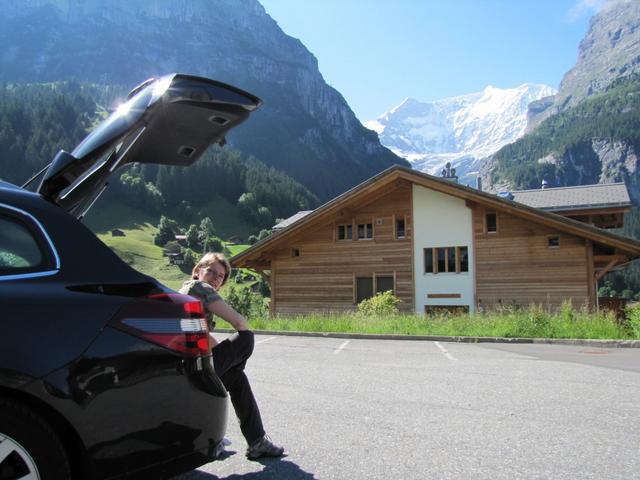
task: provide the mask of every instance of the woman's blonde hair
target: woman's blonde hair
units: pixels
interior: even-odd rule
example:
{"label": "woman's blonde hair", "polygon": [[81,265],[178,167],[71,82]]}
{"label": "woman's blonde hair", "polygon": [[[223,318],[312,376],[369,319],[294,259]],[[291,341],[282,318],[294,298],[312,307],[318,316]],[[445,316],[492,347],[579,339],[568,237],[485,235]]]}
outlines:
{"label": "woman's blonde hair", "polygon": [[211,266],[216,263],[221,263],[225,270],[225,275],[221,286],[225,285],[230,275],[231,271],[231,267],[229,262],[223,254],[219,253],[209,252],[204,255],[200,260],[194,267],[192,271],[192,279],[198,279],[198,271],[202,268],[206,268]]}

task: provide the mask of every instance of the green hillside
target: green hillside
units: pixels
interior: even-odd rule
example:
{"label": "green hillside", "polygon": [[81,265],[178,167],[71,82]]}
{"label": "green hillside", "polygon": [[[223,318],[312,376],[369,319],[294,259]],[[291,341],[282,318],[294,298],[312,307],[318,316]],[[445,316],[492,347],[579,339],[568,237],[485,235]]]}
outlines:
{"label": "green hillside", "polygon": [[[186,229],[193,223],[199,223],[203,217],[208,217],[213,220],[217,235],[223,239],[245,239],[253,234],[257,234],[260,229],[246,221],[239,213],[237,206],[231,204],[218,196],[213,196],[213,200],[197,209],[190,209],[186,215],[179,207],[167,208],[161,213],[171,218],[180,219],[179,224]],[[142,210],[124,204],[117,199],[115,195],[105,195],[97,201],[85,218],[84,222],[94,233],[108,233],[113,228],[128,229],[136,229],[148,224],[157,227],[160,219],[160,214],[150,214]]]}
{"label": "green hillside", "polygon": [[[154,237],[158,231],[157,226],[139,219],[143,217],[135,218],[136,212],[122,208],[121,212],[127,212],[132,214],[126,228],[121,226],[119,229],[124,233],[124,237],[115,237],[111,235],[110,229],[103,229],[97,232],[97,236],[121,258],[128,264],[139,271],[155,278],[176,291],[190,274],[190,269],[175,265],[169,264],[168,259],[163,256],[163,248],[154,245]],[[225,245],[231,255],[235,255],[249,246],[245,244]],[[98,218],[94,218],[95,225],[105,220]]]}
{"label": "green hillside", "polygon": [[129,265],[141,272],[155,278],[173,289],[178,289],[184,280],[188,279],[188,272],[183,272],[177,265],[170,265],[162,253],[162,248],[153,244],[153,238],[158,229],[148,223],[129,229],[120,229],[125,233],[125,237],[112,237],[110,233],[101,233],[97,236]]}

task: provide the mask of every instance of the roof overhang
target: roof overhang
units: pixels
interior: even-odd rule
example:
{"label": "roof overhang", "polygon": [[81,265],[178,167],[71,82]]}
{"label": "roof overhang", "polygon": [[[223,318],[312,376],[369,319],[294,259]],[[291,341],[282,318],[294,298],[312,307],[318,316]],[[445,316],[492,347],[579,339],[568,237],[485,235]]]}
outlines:
{"label": "roof overhang", "polygon": [[389,191],[389,187],[408,182],[465,200],[470,207],[477,205],[503,212],[577,236],[617,249],[632,259],[640,256],[640,242],[626,237],[620,236],[557,214],[528,206],[484,192],[404,167],[395,165],[326,203],[296,222],[264,239],[232,258],[231,262],[234,267],[269,268],[272,252],[293,237],[318,226],[318,223],[340,213],[343,209],[348,209],[348,205],[363,197],[381,195]]}

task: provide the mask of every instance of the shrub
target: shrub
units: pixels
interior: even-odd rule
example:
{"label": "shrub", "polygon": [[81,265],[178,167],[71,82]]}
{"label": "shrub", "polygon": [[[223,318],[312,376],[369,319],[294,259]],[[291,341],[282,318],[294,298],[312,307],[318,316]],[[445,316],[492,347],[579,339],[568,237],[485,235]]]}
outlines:
{"label": "shrub", "polygon": [[217,252],[224,253],[225,249],[224,245],[220,238],[212,236],[205,239],[203,243],[203,252]]}
{"label": "shrub", "polygon": [[253,293],[248,285],[244,285],[233,282],[229,282],[224,290],[223,295],[227,303],[233,308],[248,319],[259,317],[264,317],[268,315],[267,303],[261,295]]}
{"label": "shrub", "polygon": [[379,293],[377,293],[374,297],[361,301],[358,305],[358,310],[360,314],[367,316],[377,316],[398,314],[398,310],[397,305],[401,302],[398,298],[394,296],[391,290]]}
{"label": "shrub", "polygon": [[627,313],[627,324],[631,333],[633,337],[640,339],[640,306],[636,306],[634,307],[628,308]]}
{"label": "shrub", "polygon": [[198,228],[195,224],[191,224],[188,229],[186,233],[186,241],[189,248],[194,249],[200,247],[199,233]]}
{"label": "shrub", "polygon": [[184,249],[184,263],[182,266],[184,271],[190,272],[199,260],[199,256],[191,249],[187,248],[188,249]]}
{"label": "shrub", "polygon": [[164,246],[168,242],[175,239],[175,234],[180,233],[180,229],[176,221],[169,218],[165,216],[161,216],[160,221],[158,227],[158,232],[154,239],[154,243],[159,246]]}
{"label": "shrub", "polygon": [[174,240],[171,240],[166,243],[163,250],[165,254],[173,254],[180,253],[182,249],[182,248],[178,242]]}

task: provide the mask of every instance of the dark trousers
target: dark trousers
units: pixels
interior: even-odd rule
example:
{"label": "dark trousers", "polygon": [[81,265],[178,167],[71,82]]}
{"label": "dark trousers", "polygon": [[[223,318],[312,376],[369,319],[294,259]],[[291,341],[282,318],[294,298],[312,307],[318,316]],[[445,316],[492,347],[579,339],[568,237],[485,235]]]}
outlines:
{"label": "dark trousers", "polygon": [[259,410],[244,370],[247,361],[253,352],[254,344],[254,334],[250,331],[241,331],[222,341],[212,350],[212,354],[215,370],[228,392],[233,406],[240,423],[240,429],[248,444],[251,445],[265,434]]}

